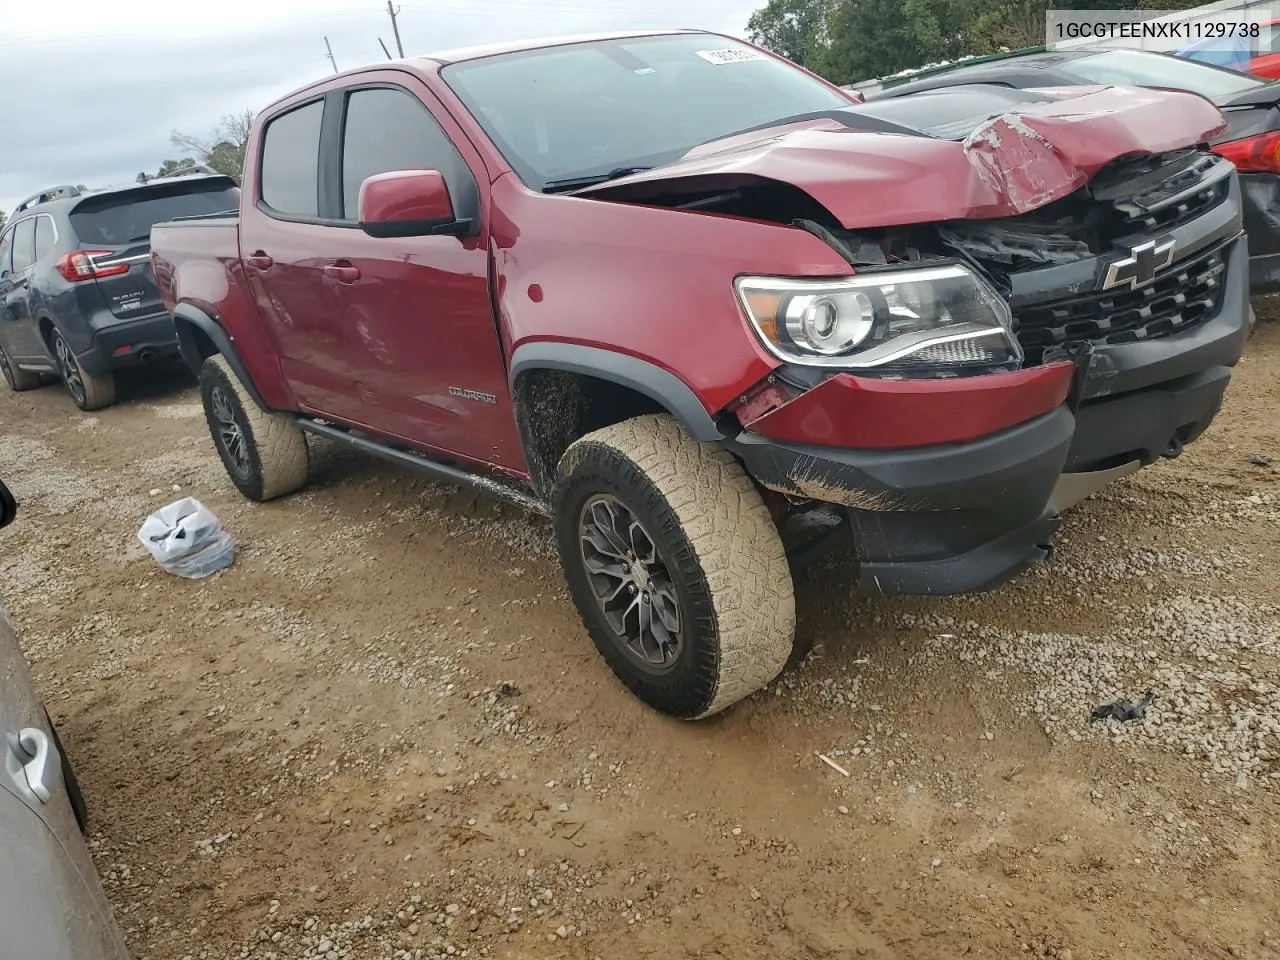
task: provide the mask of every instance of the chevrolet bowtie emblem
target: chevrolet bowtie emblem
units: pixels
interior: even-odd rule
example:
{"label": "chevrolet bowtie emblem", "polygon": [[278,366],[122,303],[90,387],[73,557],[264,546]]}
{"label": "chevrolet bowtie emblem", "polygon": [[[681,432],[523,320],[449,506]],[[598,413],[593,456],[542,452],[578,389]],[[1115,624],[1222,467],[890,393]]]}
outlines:
{"label": "chevrolet bowtie emblem", "polygon": [[1100,288],[1105,291],[1122,285],[1134,290],[1151,282],[1157,273],[1170,265],[1174,259],[1175,243],[1173,238],[1150,240],[1131,248],[1129,257],[1110,263]]}

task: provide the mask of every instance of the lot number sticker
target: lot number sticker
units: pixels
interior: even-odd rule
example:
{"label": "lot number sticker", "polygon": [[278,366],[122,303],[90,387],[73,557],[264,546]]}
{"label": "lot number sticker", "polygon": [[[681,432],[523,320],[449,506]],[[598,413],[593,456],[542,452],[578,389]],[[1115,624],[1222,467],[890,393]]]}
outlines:
{"label": "lot number sticker", "polygon": [[767,56],[758,51],[747,49],[724,49],[722,50],[709,50],[695,51],[696,55],[714,65],[720,65],[744,62],[768,60]]}

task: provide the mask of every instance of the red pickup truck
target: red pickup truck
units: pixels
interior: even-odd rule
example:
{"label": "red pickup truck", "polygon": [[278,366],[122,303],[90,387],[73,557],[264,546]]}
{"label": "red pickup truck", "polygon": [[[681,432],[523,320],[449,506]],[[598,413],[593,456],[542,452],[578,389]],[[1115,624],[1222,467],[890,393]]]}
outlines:
{"label": "red pickup truck", "polygon": [[331,438],[549,514],[572,595],[597,648],[628,687],[653,707],[689,719],[717,712],[772,680],[793,654],[795,611],[787,546],[802,530],[845,529],[857,550],[859,584],[878,593],[947,594],[989,588],[1048,555],[1061,511],[1112,478],[1177,453],[1213,419],[1246,336],[1248,264],[1234,168],[1202,147],[1225,123],[1215,106],[1194,94],[1106,87],[1042,91],[945,91],[868,105],[767,52],[719,35],[678,32],[556,40],[471,49],[383,64],[324,79],[267,107],[251,131],[240,215],[157,225],[152,234],[153,268],[187,362],[198,372],[210,431],[231,478],[250,499],[286,495],[308,479],[308,434]]}

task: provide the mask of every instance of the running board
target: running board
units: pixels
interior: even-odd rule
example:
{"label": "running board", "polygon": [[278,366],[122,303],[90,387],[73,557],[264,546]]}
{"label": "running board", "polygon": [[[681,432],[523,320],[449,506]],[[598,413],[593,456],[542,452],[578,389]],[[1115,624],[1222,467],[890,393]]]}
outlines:
{"label": "running board", "polygon": [[298,418],[298,425],[303,431],[343,443],[391,462],[414,468],[440,480],[484,493],[543,516],[550,517],[549,505],[529,492],[522,490],[489,475],[469,471],[463,468],[433,460],[419,453],[390,446],[368,437],[331,424],[306,418]]}

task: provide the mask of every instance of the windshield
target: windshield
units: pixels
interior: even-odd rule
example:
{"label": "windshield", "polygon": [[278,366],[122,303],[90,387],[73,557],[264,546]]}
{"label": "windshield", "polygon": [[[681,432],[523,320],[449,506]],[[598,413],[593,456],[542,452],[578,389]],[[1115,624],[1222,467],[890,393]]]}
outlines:
{"label": "windshield", "polygon": [[81,246],[117,246],[149,240],[151,227],[156,223],[186,216],[209,215],[239,208],[239,191],[230,179],[211,178],[207,180],[150,186],[128,191],[91,196],[77,205],[70,214],[71,222]]}
{"label": "windshield", "polygon": [[540,190],[553,181],[609,174],[620,169],[655,165],[676,159],[692,147],[743,130],[803,114],[851,106],[851,100],[806,73],[740,43],[720,37],[695,34],[632,38],[567,45],[461,62],[445,68],[441,73],[526,184]]}
{"label": "windshield", "polygon": [[1090,83],[1164,87],[1190,91],[1210,99],[1224,98],[1262,85],[1266,82],[1234,71],[1217,68],[1185,59],[1133,50],[1110,50],[1064,62],[1059,68],[1064,72],[1073,74]]}

